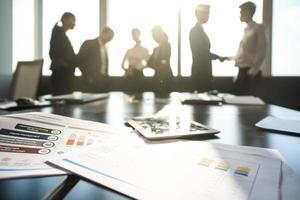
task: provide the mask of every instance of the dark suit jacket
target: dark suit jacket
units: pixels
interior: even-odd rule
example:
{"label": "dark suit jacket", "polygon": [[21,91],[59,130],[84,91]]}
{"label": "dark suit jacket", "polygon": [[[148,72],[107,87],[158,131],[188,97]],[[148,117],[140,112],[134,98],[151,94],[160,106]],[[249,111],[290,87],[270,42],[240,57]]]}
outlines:
{"label": "dark suit jacket", "polygon": [[210,42],[208,37],[204,31],[202,26],[198,24],[196,24],[191,30],[189,35],[190,43],[192,54],[193,61],[192,66],[192,78],[201,81],[211,81],[212,79],[212,67],[211,60],[217,59],[218,57],[217,55],[210,52],[210,46],[211,48]]}
{"label": "dark suit jacket", "polygon": [[[92,40],[86,40],[82,45],[79,51],[78,56],[78,65],[82,73],[82,77],[90,82],[93,82],[101,78],[100,70],[101,64],[103,61],[101,59],[100,52],[100,48],[99,44],[98,39],[94,39]],[[105,57],[107,66],[106,67],[106,75],[108,71],[108,60],[107,56]]]}
{"label": "dark suit jacket", "polygon": [[50,43],[50,49],[49,54],[52,62],[51,63],[50,69],[53,71],[57,71],[69,73],[73,75],[76,65],[76,56],[75,54],[72,46],[62,27],[56,26],[52,29],[52,33]]}

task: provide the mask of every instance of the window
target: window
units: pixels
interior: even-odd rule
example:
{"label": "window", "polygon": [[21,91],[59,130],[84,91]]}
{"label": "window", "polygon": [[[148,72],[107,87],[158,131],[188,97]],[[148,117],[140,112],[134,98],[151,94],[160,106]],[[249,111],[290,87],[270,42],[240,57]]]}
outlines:
{"label": "window", "polygon": [[277,76],[300,76],[300,63],[298,59],[300,56],[299,50],[300,42],[299,34],[300,36],[300,28],[299,24],[300,18],[300,0],[291,0],[287,1],[273,1],[273,29],[272,62],[272,75]]}
{"label": "window", "polygon": [[[51,36],[52,28],[54,27],[55,23],[59,21],[61,17],[64,12],[72,12],[76,17],[76,25],[74,29],[67,32],[67,34],[71,42],[76,53],[78,52],[81,45],[86,39],[90,39],[95,38],[99,35],[99,0],[87,0],[89,1],[81,0],[44,0],[43,3],[43,56],[45,60],[44,65],[43,74],[47,75],[51,74],[51,70],[49,68],[51,61],[49,57],[49,45]],[[75,74],[79,75],[78,70]]]}
{"label": "window", "polygon": [[[240,13],[239,6],[246,1],[239,0],[237,1],[209,1],[210,9],[210,17],[208,23],[203,26],[207,34],[210,39],[211,45],[211,52],[215,53],[221,56],[234,56],[239,46],[240,40],[243,34],[243,29],[245,28],[245,24],[242,24],[239,19]],[[199,3],[199,0],[195,0],[182,3],[182,53],[181,51],[182,60],[181,58],[182,74],[184,76],[190,76],[191,72],[192,58],[189,41],[189,32],[196,22],[195,9]],[[237,70],[234,66],[234,62],[227,62],[221,63],[218,61],[213,61],[213,76],[232,76],[237,74]],[[262,20],[262,0],[256,0],[252,2],[257,4],[257,10],[254,17],[254,20],[261,24]]]}
{"label": "window", "polygon": [[34,1],[32,0],[26,0],[28,1],[20,0],[14,0],[13,3],[13,67],[13,72],[15,69],[18,61],[26,61],[33,60],[34,58],[34,48],[35,44],[34,35]]}
{"label": "window", "polygon": [[[160,25],[169,37],[169,41],[171,45],[171,66],[174,75],[177,75],[177,70],[178,36],[178,5],[172,0],[150,0],[152,1],[130,0],[123,1],[117,0],[108,0],[108,25],[114,30],[115,34],[114,38],[109,45],[108,51],[110,59],[109,68],[109,74],[113,76],[122,76],[124,72],[121,67],[121,64],[126,51],[134,45],[131,35],[131,28],[139,28],[141,31],[141,39],[143,46],[149,49],[150,54],[153,48],[158,45],[152,40],[151,31],[152,27],[156,25]],[[153,74],[153,72],[145,72],[145,75]]]}

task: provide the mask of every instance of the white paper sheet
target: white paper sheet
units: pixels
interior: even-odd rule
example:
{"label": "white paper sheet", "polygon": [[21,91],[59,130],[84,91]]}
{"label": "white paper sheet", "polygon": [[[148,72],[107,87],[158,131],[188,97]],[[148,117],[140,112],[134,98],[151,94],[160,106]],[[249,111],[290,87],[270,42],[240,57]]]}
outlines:
{"label": "white paper sheet", "polygon": [[90,145],[96,142],[98,143],[116,141],[126,138],[129,130],[124,128],[116,128],[105,124],[75,119],[58,115],[34,112],[35,113],[25,113],[6,116],[0,116],[0,179],[14,178],[18,177],[35,176],[54,175],[67,174],[64,171],[52,168],[44,163],[48,158],[54,155],[61,154]]}
{"label": "white paper sheet", "polygon": [[228,104],[237,104],[254,105],[262,105],[266,104],[258,97],[250,96],[236,96],[232,97],[224,97],[224,102]]}
{"label": "white paper sheet", "polygon": [[300,134],[300,120],[282,119],[271,116],[268,116],[257,123],[256,126],[262,128],[272,130],[288,132]]}
{"label": "white paper sheet", "polygon": [[266,157],[241,153],[223,149],[219,149],[208,143],[197,143],[179,142],[178,143],[147,145],[125,145],[121,146],[103,145],[94,144],[80,152],[72,153],[49,159],[50,162],[96,182],[138,199],[232,199],[279,199],[279,185],[281,170],[281,161],[278,159],[273,159]]}

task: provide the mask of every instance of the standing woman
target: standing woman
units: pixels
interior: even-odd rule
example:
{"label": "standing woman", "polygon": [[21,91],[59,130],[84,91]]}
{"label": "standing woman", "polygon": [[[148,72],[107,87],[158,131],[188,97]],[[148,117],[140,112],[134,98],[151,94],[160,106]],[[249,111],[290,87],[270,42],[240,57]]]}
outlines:
{"label": "standing woman", "polygon": [[[149,57],[148,49],[142,46],[140,38],[141,33],[139,29],[135,28],[131,30],[132,36],[133,41],[134,39],[135,44],[133,48],[128,49],[125,55],[122,64],[122,68],[126,71],[125,76],[132,78],[132,79],[144,77],[143,73],[143,69],[146,67],[147,61]],[[127,67],[126,69],[126,65],[127,63]]]}
{"label": "standing woman", "polygon": [[52,93],[56,95],[69,93],[73,91],[74,73],[76,65],[75,63],[76,57],[71,43],[69,39],[66,34],[67,31],[75,27],[76,20],[75,15],[69,12],[67,12],[62,15],[61,20],[62,26],[59,26],[57,22],[52,30],[52,33],[50,43],[50,49],[49,54],[52,62],[50,68],[52,71],[51,81],[52,83]]}
{"label": "standing woman", "polygon": [[170,92],[170,88],[173,76],[170,64],[171,50],[171,46],[169,42],[168,41],[168,37],[165,32],[164,32],[160,26],[155,26],[152,30],[152,36],[154,40],[154,41],[158,43],[158,46],[154,48],[153,52],[148,61],[148,66],[154,69],[155,73],[154,78],[156,82],[155,86],[157,94],[163,96],[168,95],[168,92]]}

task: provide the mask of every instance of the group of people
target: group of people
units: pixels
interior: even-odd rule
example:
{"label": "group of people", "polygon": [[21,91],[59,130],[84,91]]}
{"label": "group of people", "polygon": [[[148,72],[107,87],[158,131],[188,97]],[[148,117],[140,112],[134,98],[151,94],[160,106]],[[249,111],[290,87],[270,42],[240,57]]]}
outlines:
{"label": "group of people", "polygon": [[[114,33],[112,29],[108,27],[105,27],[99,36],[95,39],[84,41],[77,55],[75,53],[69,39],[66,34],[67,31],[75,27],[76,19],[74,14],[68,12],[63,14],[60,20],[61,24],[56,23],[52,31],[52,34],[50,42],[50,52],[51,64],[50,68],[52,71],[51,81],[54,94],[62,94],[71,92],[74,84],[74,76],[75,68],[78,67],[82,73],[83,84],[86,90],[97,91],[105,91],[108,87],[107,74],[108,76],[108,63],[109,61],[106,48],[106,44],[113,39]],[[132,37],[136,43],[135,46],[127,51],[122,64],[123,69],[126,71],[125,76],[133,78],[138,78],[143,76],[142,70],[146,67],[152,67],[155,71],[154,78],[159,85],[156,87],[165,91],[168,90],[169,83],[173,75],[170,65],[171,47],[166,34],[160,26],[155,26],[152,30],[153,39],[157,42],[158,46],[154,49],[152,54],[150,56],[147,49],[142,47],[140,37],[140,30],[136,28],[132,30]],[[128,66],[124,66],[126,62]]]}
{"label": "group of people", "polygon": [[252,2],[246,2],[240,5],[240,21],[247,24],[236,55],[234,56],[220,56],[210,52],[210,48],[211,46],[209,38],[203,28],[203,24],[207,23],[209,18],[210,8],[208,5],[198,5],[195,11],[197,22],[190,32],[190,37],[189,35],[191,49],[193,58],[192,71],[192,78],[194,85],[196,85],[200,88],[211,89],[213,77],[212,74],[212,65],[211,61],[218,59],[222,62],[226,60],[235,60],[235,65],[239,70],[238,75],[235,81],[235,85],[234,92],[238,94],[253,94],[257,80],[262,76],[262,65],[266,56],[267,48],[267,40],[264,26],[255,22],[253,19],[256,9],[256,5]]}
{"label": "group of people", "polygon": [[[203,29],[203,25],[208,22],[210,7],[207,5],[198,5],[195,12],[197,22],[195,26],[191,29],[189,37],[193,60],[191,77],[196,89],[202,88],[211,89],[212,82],[213,78],[212,73],[212,60],[218,59],[222,62],[225,60],[235,60],[235,65],[239,70],[235,85],[236,92],[239,93],[244,90],[249,90],[248,85],[261,76],[261,67],[266,55],[267,45],[264,26],[255,22],[253,18],[256,9],[256,5],[251,2],[246,2],[240,6],[241,11],[239,19],[247,24],[243,37],[236,55],[231,57],[220,56],[210,52],[210,42],[209,38]],[[75,16],[71,13],[64,13],[61,19],[62,26],[56,24],[53,29],[50,44],[50,57],[52,61],[50,69],[52,70],[52,85],[54,89],[53,94],[59,94],[68,93],[72,91],[75,67],[81,69],[84,85],[93,90],[104,91],[107,89],[108,62],[109,62],[105,45],[114,38],[114,33],[111,28],[105,27],[97,39],[84,41],[77,55],[74,51],[70,41],[66,34],[67,31],[74,28],[76,20]],[[152,28],[152,36],[154,40],[158,45],[154,49],[151,56],[146,48],[142,46],[140,38],[141,32],[136,28],[132,29],[132,37],[135,42],[134,47],[128,50],[125,55],[122,63],[122,67],[125,71],[125,76],[135,79],[143,78],[143,69],[147,67],[153,68],[155,72],[154,78],[157,84],[155,88],[159,89],[162,92],[168,92],[173,76],[170,64],[171,48],[167,35],[159,25]]]}
{"label": "group of people", "polygon": [[61,20],[62,25],[56,24],[53,29],[50,44],[50,49],[49,53],[52,62],[50,68],[52,71],[51,81],[54,94],[63,94],[72,92],[74,83],[74,76],[75,68],[78,67],[81,71],[85,87],[93,87],[97,84],[105,89],[105,85],[99,83],[105,79],[108,71],[108,58],[105,44],[112,40],[114,34],[113,30],[108,27],[104,28],[100,35],[96,39],[90,40],[86,40],[82,45],[77,55],[75,53],[69,39],[66,34],[67,31],[75,27],[76,19],[74,14],[67,12],[62,15]]}
{"label": "group of people", "polygon": [[161,26],[154,26],[152,29],[152,35],[153,39],[159,46],[155,47],[151,55],[149,55],[148,49],[142,46],[140,38],[140,30],[136,28],[132,29],[132,37],[135,42],[134,47],[128,50],[125,55],[122,63],[122,67],[125,71],[125,76],[130,79],[135,81],[135,83],[143,77],[143,69],[147,67],[153,68],[155,72],[154,76],[156,92],[159,93],[168,93],[173,76],[170,64],[171,50],[171,46],[168,40],[168,36],[163,30]]}

